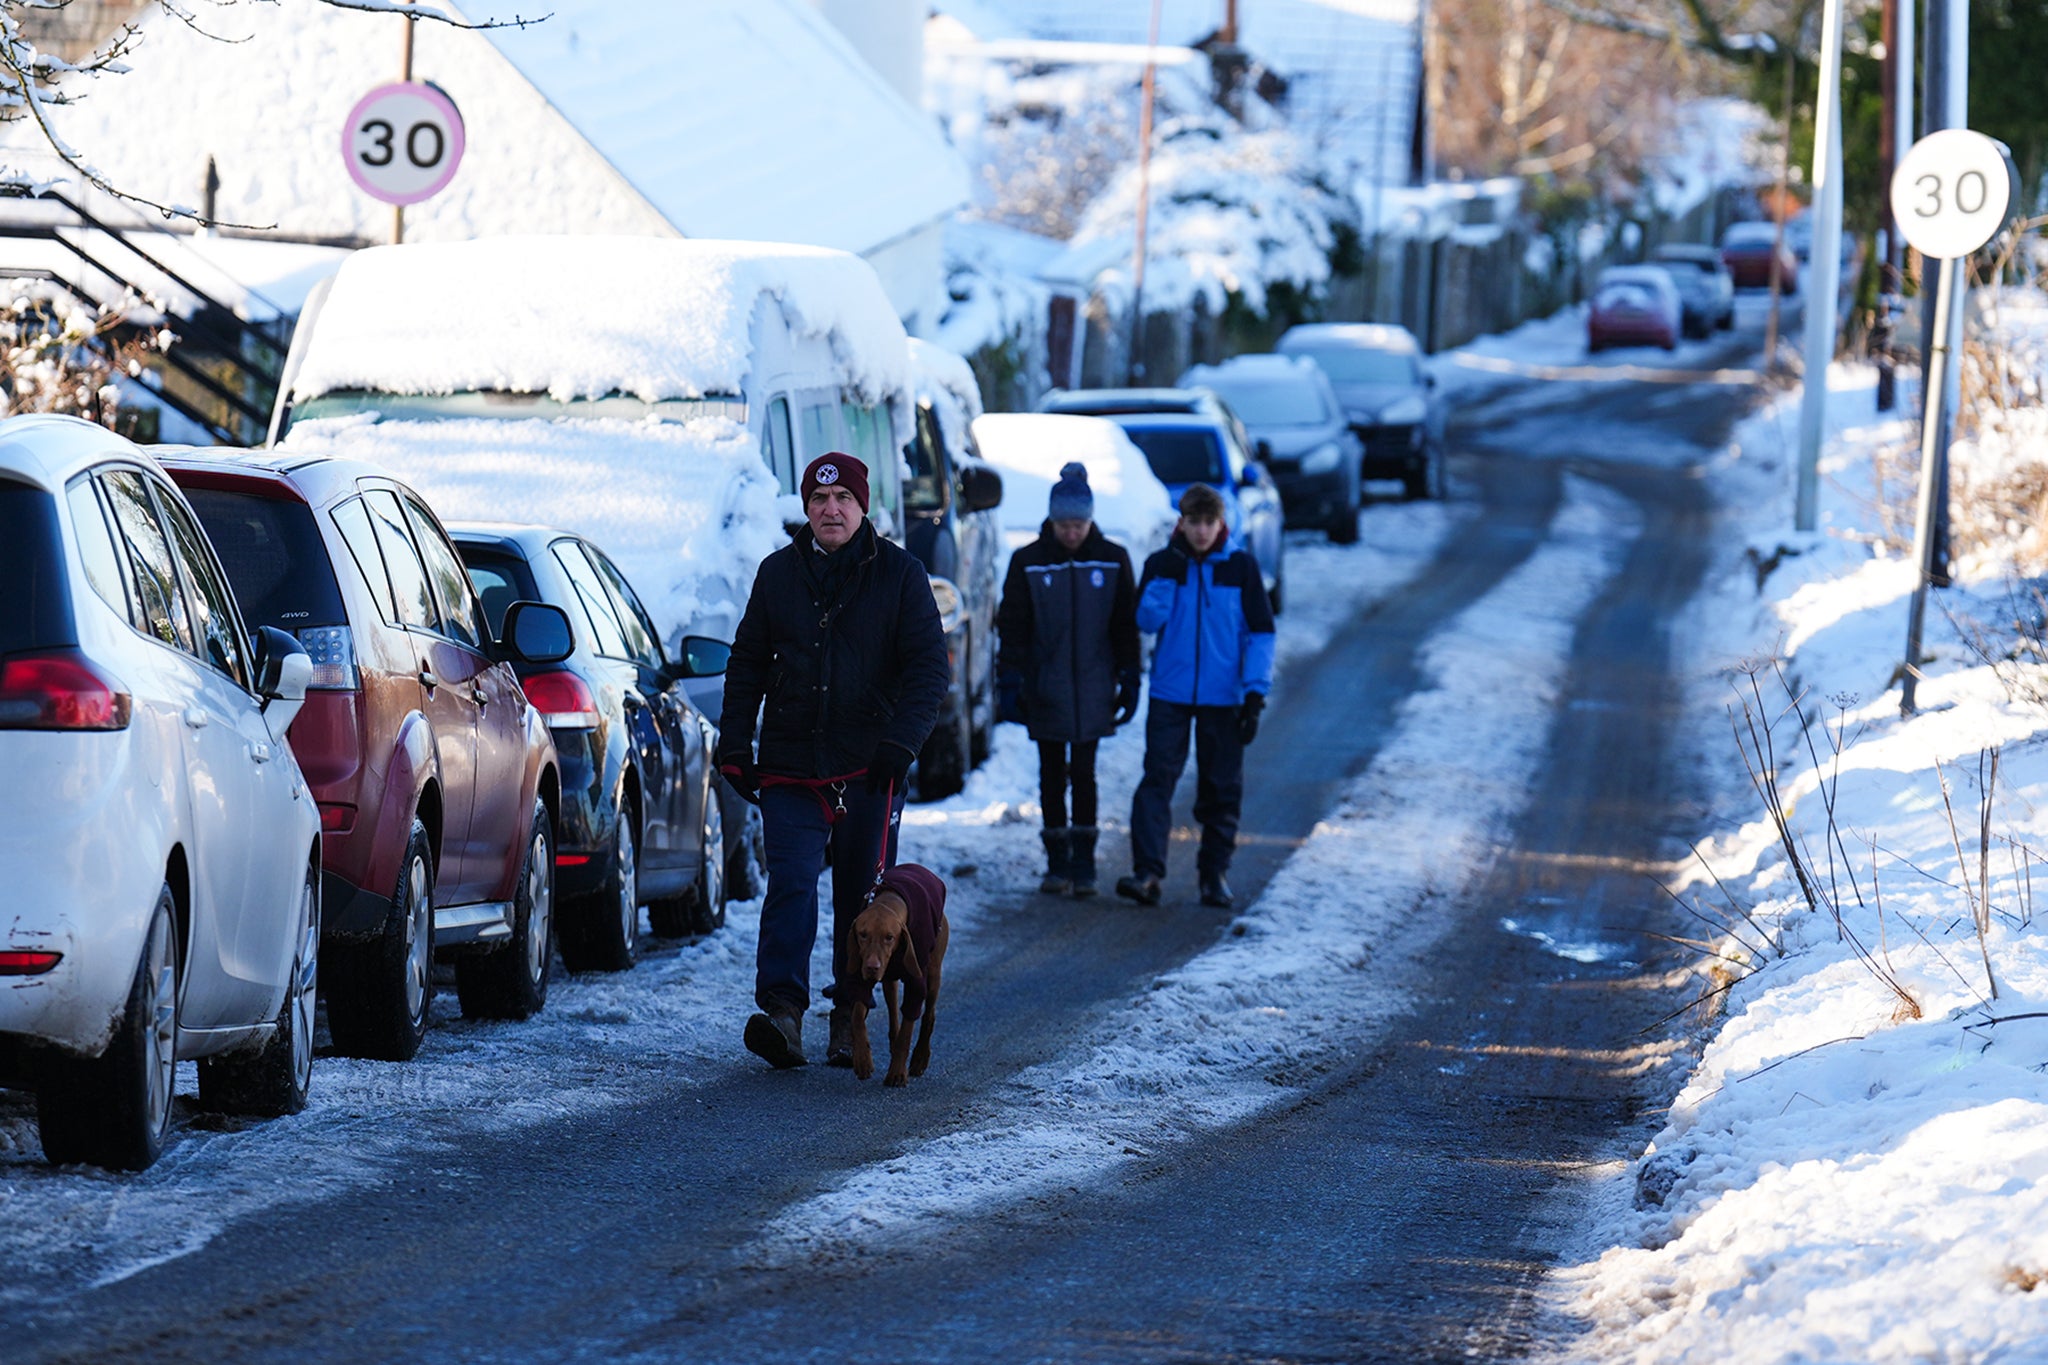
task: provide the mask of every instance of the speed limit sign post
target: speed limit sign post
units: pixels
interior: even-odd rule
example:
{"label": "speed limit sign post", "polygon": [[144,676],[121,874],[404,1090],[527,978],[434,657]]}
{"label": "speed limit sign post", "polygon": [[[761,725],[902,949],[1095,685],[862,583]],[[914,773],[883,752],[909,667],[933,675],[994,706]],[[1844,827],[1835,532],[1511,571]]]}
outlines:
{"label": "speed limit sign post", "polygon": [[376,199],[399,208],[429,199],[448,185],[458,169],[465,146],[465,128],[459,112],[447,95],[432,85],[407,80],[380,85],[363,96],[351,111],[343,131],[343,153],[349,174],[357,186]]}
{"label": "speed limit sign post", "polygon": [[2018,196],[2018,176],[2008,150],[1996,140],[1966,129],[1943,129],[1918,140],[1900,161],[1889,187],[1893,219],[1906,242],[1925,257],[1939,261],[1934,299],[1935,321],[1932,348],[1924,366],[1922,452],[1915,546],[1918,575],[1910,606],[1900,710],[1909,716],[1915,709],[1927,591],[1932,577],[1930,559],[1940,489],[1938,477],[1953,414],[1946,411],[1949,373],[1958,339],[1951,336],[1953,301],[1961,287],[1962,261],[1989,243],[2005,225]]}

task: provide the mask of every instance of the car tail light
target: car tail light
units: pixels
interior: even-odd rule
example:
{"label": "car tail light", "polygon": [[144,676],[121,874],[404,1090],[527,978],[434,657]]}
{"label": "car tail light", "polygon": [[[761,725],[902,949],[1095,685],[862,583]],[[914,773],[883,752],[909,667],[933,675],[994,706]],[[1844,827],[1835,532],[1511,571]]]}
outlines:
{"label": "car tail light", "polygon": [[323,690],[357,690],[360,684],[353,649],[352,634],[346,626],[307,627],[294,633],[312,660],[313,668],[309,688]]}
{"label": "car tail light", "polygon": [[15,656],[0,662],[0,729],[73,730],[119,730],[128,727],[133,701],[125,689],[74,648]]}
{"label": "car tail light", "polygon": [[591,861],[590,855],[582,854],[558,854],[556,860],[558,866],[581,866],[586,865]]}
{"label": "car tail light", "polygon": [[21,976],[38,975],[50,971],[61,959],[62,953],[36,950],[0,950],[0,976]]}
{"label": "car tail light", "polygon": [[595,728],[599,720],[595,698],[586,683],[579,677],[567,671],[556,670],[532,674],[522,681],[527,698],[541,714],[545,723],[552,728]]}
{"label": "car tail light", "polygon": [[352,829],[356,813],[356,807],[347,804],[322,802],[320,806],[321,826],[324,832],[346,833]]}

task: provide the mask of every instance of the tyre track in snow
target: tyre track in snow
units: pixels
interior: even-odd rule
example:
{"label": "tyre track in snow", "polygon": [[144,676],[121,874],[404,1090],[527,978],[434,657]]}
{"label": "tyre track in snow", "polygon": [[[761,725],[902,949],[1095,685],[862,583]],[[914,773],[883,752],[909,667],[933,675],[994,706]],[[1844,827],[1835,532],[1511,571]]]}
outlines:
{"label": "tyre track in snow", "polygon": [[[1131,995],[1217,941],[1231,916],[1193,907],[1189,850],[1180,846],[1168,906],[1141,912],[1105,899],[1090,904],[1032,899],[983,911],[974,937],[956,943],[952,994],[933,1072],[905,1095],[856,1090],[844,1073],[822,1069],[780,1077],[739,1064],[723,1077],[664,1085],[649,1071],[644,1104],[460,1137],[436,1130],[421,1161],[390,1161],[368,1187],[243,1218],[201,1250],[103,1288],[24,1306],[14,1337],[27,1359],[354,1359],[398,1349],[421,1358],[522,1358],[551,1358],[573,1348],[587,1322],[660,1318],[731,1279],[731,1251],[750,1243],[766,1219],[871,1163],[977,1119],[996,1086],[1083,1036]],[[1335,789],[1371,757],[1415,679],[1415,650],[1436,626],[1493,586],[1536,547],[1558,494],[1555,470],[1506,463],[1477,471],[1491,510],[1451,538],[1424,579],[1342,631],[1316,661],[1294,665],[1250,759],[1250,798],[1237,882],[1249,901],[1330,805]],[[1121,840],[1106,840],[1105,868],[1122,859]],[[182,1306],[168,1322],[159,1309],[168,1301]]]}

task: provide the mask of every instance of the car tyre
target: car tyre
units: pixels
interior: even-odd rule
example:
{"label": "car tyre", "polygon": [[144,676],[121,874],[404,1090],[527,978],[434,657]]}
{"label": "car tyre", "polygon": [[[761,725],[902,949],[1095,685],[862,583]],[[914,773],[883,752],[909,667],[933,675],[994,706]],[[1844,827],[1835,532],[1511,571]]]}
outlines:
{"label": "car tyre", "polygon": [[951,717],[942,720],[933,730],[918,758],[915,779],[915,797],[922,802],[929,802],[953,795],[962,790],[972,766],[969,708],[962,693]]}
{"label": "car tyre", "polygon": [[722,810],[715,799],[706,799],[700,836],[700,877],[688,900],[688,920],[691,931],[701,935],[713,933],[724,925],[726,916],[727,884],[724,854],[724,827]]}
{"label": "car tyre", "polygon": [[346,1056],[405,1062],[415,1055],[425,1035],[432,997],[434,857],[425,823],[415,818],[411,826],[386,931],[371,943],[329,946],[327,993],[329,1030],[336,1051]]}
{"label": "car tyre", "polygon": [[1360,506],[1352,504],[1339,511],[1326,528],[1329,542],[1338,545],[1356,544],[1360,537]]}
{"label": "car tyre", "polygon": [[288,988],[273,1031],[260,1047],[203,1059],[198,1064],[200,1104],[223,1113],[272,1117],[298,1113],[304,1108],[310,1088],[321,929],[319,868],[317,862],[309,862],[300,898],[297,937]]}
{"label": "car tyre", "polygon": [[51,1063],[39,1081],[37,1095],[39,1133],[46,1158],[53,1164],[85,1163],[117,1170],[144,1170],[159,1158],[167,1140],[174,1093],[178,1005],[181,984],[174,894],[167,881],[160,888],[132,985],[108,1047],[97,1059]]}
{"label": "car tyre", "polygon": [[634,965],[640,903],[633,810],[622,800],[614,817],[614,844],[611,861],[611,871],[598,895],[566,908],[558,936],[564,966],[572,973],[595,971],[616,972],[630,969]]}
{"label": "car tyre", "polygon": [[765,827],[758,807],[749,805],[745,807],[744,823],[740,838],[727,858],[726,881],[729,897],[751,900],[766,894],[766,876]]}
{"label": "car tyre", "polygon": [[520,1020],[530,1017],[545,1006],[554,952],[554,849],[552,821],[545,804],[536,799],[515,893],[511,940],[486,952],[469,954],[456,959],[457,996],[465,1017]]}
{"label": "car tyre", "polygon": [[1285,591],[1286,586],[1284,577],[1277,577],[1268,593],[1269,607],[1274,616],[1280,615],[1284,611]]}

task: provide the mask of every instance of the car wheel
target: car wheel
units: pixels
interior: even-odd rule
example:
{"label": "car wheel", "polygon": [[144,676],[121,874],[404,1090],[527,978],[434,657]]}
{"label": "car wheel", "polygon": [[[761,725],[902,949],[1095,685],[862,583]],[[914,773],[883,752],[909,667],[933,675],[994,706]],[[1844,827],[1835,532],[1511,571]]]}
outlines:
{"label": "car wheel", "polygon": [[915,781],[915,797],[922,802],[933,801],[956,794],[963,788],[971,765],[969,722],[963,695],[952,716],[943,719],[933,730],[918,758]]}
{"label": "car wheel", "polygon": [[538,1012],[546,1003],[554,950],[554,850],[551,818],[545,804],[536,799],[515,893],[510,940],[488,952],[468,954],[456,960],[457,995],[465,1018],[524,1019]]}
{"label": "car wheel", "polygon": [[319,868],[309,861],[297,919],[297,939],[288,987],[273,1033],[256,1049],[203,1059],[198,1064],[200,1102],[204,1107],[226,1113],[274,1117],[297,1113],[304,1108],[310,1086],[321,924]]}
{"label": "car wheel", "polygon": [[1340,510],[1332,519],[1327,528],[1327,537],[1331,544],[1348,545],[1356,543],[1360,537],[1360,508],[1354,503]]}
{"label": "car wheel", "polygon": [[729,897],[751,900],[766,894],[766,876],[765,827],[758,808],[748,804],[745,808],[744,823],[740,837],[727,859],[726,876]]}
{"label": "car wheel", "polygon": [[416,819],[411,827],[386,932],[369,944],[329,945],[327,996],[329,1029],[336,1051],[344,1055],[403,1062],[415,1055],[425,1034],[432,994],[434,860],[431,842],[424,823]]}
{"label": "car wheel", "polygon": [[571,972],[602,971],[613,972],[631,969],[635,960],[634,945],[638,930],[640,897],[637,876],[637,850],[632,807],[622,801],[613,818],[615,833],[610,874],[599,894],[566,908],[560,932],[560,949],[565,967]]}
{"label": "car wheel", "polygon": [[[970,761],[977,768],[988,760],[992,746],[992,738],[995,721],[995,708],[993,692],[993,671],[985,675],[976,697],[969,707],[970,722],[972,726],[970,741]],[[972,718],[977,715],[988,717],[984,723],[973,723]]]}
{"label": "car wheel", "polygon": [[1285,588],[1285,582],[1284,577],[1277,577],[1268,592],[1269,606],[1273,615],[1278,616],[1284,610]]}
{"label": "car wheel", "polygon": [[113,1169],[143,1170],[158,1160],[167,1139],[174,1092],[178,1006],[180,987],[174,894],[168,883],[161,885],[138,966],[111,1042],[99,1057],[84,1061],[53,1063],[40,1080],[37,1093],[39,1130],[46,1158],[55,1165],[82,1162]]}
{"label": "car wheel", "polygon": [[689,900],[689,926],[696,934],[710,934],[723,926],[726,918],[727,895],[725,870],[723,814],[718,802],[714,799],[704,802],[704,817],[700,834],[700,877]]}

